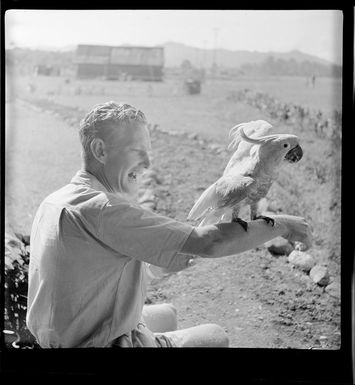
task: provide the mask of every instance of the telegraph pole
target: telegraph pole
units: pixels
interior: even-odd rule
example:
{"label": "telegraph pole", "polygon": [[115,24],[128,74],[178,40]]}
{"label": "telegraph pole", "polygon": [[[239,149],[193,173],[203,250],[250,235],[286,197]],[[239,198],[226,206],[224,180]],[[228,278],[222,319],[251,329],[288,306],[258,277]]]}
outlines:
{"label": "telegraph pole", "polygon": [[214,45],[213,60],[212,69],[213,67],[213,71],[215,74],[217,67],[217,37],[219,29],[220,28],[214,28]]}
{"label": "telegraph pole", "polygon": [[204,39],[203,55],[203,62],[202,67],[205,68],[206,64],[206,57],[207,45],[207,41],[205,40]]}

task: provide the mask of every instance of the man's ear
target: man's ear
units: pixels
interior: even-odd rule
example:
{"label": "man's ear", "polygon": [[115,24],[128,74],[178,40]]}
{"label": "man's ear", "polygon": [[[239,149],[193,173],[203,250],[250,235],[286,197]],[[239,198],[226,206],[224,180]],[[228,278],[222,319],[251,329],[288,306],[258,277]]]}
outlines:
{"label": "man's ear", "polygon": [[107,159],[107,153],[105,144],[103,140],[99,138],[94,138],[90,144],[90,147],[93,155],[100,163],[105,164]]}

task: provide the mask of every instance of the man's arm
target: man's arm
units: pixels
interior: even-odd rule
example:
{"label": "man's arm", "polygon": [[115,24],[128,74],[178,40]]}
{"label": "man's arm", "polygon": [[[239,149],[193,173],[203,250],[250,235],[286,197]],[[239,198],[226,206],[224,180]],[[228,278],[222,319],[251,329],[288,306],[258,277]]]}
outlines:
{"label": "man's arm", "polygon": [[311,247],[312,241],[312,237],[310,227],[304,219],[300,217],[285,215],[275,215],[271,217],[275,220],[274,226],[268,224],[263,220],[255,220],[248,223],[248,229],[247,233],[238,223],[223,223],[199,227],[194,229],[182,248],[180,253],[196,255],[207,258],[216,258],[240,253],[256,247],[278,236],[281,236],[291,241],[299,241],[304,243],[307,248]]}

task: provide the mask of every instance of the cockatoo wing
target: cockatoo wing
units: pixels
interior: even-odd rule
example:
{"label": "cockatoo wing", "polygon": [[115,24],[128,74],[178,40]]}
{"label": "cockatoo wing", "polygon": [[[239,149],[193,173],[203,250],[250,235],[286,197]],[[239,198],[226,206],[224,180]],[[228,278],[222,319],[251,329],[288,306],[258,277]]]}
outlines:
{"label": "cockatoo wing", "polygon": [[208,216],[214,219],[214,223],[225,214],[225,209],[230,208],[247,197],[247,196],[255,182],[253,178],[242,176],[222,176],[221,178],[205,190],[198,199],[192,208],[187,218],[197,220]]}
{"label": "cockatoo wing", "polygon": [[255,185],[255,180],[248,176],[237,175],[237,176],[232,175],[228,175],[220,178],[216,183],[216,194],[219,198],[219,206],[223,206],[232,207],[238,204],[246,198],[251,191]]}
{"label": "cockatoo wing", "polygon": [[199,226],[220,223],[224,217],[231,217],[230,212],[232,208],[241,203],[248,195],[255,183],[254,178],[239,176],[227,176],[221,178],[216,182],[215,191],[218,198],[217,207],[206,210],[202,216],[203,218]]}
{"label": "cockatoo wing", "polygon": [[192,208],[189,213],[187,218],[197,220],[201,218],[206,212],[217,207],[218,205],[218,197],[216,193],[216,181],[206,189],[197,200]]}
{"label": "cockatoo wing", "polygon": [[199,227],[201,226],[220,223],[227,214],[229,214],[227,208],[223,208],[221,209],[214,209],[206,213],[203,218],[199,225]]}

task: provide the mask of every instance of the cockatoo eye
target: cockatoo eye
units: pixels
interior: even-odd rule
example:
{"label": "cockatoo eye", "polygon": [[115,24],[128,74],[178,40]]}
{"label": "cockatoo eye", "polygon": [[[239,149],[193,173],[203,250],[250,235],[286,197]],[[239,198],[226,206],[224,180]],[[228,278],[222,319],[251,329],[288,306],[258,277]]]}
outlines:
{"label": "cockatoo eye", "polygon": [[282,146],[285,148],[289,147],[289,144],[286,143]]}

